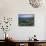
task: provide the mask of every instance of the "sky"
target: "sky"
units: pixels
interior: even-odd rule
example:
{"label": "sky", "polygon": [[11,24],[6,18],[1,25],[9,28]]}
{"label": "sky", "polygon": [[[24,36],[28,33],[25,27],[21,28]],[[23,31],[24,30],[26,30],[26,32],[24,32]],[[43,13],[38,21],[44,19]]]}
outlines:
{"label": "sky", "polygon": [[19,17],[23,18],[34,17],[34,14],[19,14]]}

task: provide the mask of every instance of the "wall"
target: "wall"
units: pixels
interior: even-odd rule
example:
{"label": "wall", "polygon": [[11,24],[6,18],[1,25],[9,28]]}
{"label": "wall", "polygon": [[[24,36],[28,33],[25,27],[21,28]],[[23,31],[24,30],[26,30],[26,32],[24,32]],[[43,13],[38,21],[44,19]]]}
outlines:
{"label": "wall", "polygon": [[[36,34],[38,39],[40,40],[44,40],[45,38],[45,33],[46,35],[45,30],[45,18],[46,12],[45,14],[46,10],[46,8],[43,4],[43,7],[37,8],[35,8],[31,7],[28,0],[0,0],[0,19],[4,17],[4,16],[8,17],[12,17],[13,19],[12,25],[10,31],[7,32],[11,34],[9,35],[11,35],[18,40],[26,40],[30,38],[28,37],[32,37],[35,33]],[[25,13],[29,14],[27,13],[33,14],[31,13],[35,14],[35,26],[31,27],[19,27],[18,24],[18,14],[20,14],[21,13]],[[2,35],[2,32],[4,35],[3,31],[0,31],[0,35]],[[4,39],[4,37],[0,36],[0,39]]]}

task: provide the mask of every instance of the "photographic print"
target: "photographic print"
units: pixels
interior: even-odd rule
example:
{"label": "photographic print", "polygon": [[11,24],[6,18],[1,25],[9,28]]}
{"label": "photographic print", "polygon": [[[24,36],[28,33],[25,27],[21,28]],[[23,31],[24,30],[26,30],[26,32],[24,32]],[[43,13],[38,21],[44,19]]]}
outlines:
{"label": "photographic print", "polygon": [[21,26],[34,26],[34,14],[19,14],[18,17],[18,25]]}

